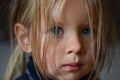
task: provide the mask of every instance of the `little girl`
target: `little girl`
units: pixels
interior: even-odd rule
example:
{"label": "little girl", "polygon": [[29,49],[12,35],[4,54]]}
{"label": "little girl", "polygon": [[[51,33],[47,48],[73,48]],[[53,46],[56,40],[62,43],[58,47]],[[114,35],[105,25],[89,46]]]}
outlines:
{"label": "little girl", "polygon": [[[12,5],[11,16],[10,21],[11,19],[11,30],[14,30],[18,45],[15,51],[10,60],[5,78],[5,80],[100,80],[99,75],[104,63],[104,60],[108,46],[114,43],[115,35],[115,24],[112,17],[107,0],[12,0]],[[25,64],[25,54],[29,54],[30,56],[26,66],[22,64]]]}

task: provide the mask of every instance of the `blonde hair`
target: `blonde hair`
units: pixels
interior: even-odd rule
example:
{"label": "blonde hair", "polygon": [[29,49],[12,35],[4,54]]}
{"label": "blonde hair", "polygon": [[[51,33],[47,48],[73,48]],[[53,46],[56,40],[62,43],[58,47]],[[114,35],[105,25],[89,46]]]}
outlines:
{"label": "blonde hair", "polygon": [[[11,43],[15,43],[13,42],[12,41],[13,39],[14,41],[14,34],[11,32],[13,32],[15,23],[18,22],[25,25],[27,28],[27,26],[31,26],[31,24],[33,16],[32,16],[34,11],[32,10],[34,10],[33,7],[34,7],[33,4],[33,2],[36,0],[11,0],[10,9],[11,10],[10,13],[10,24],[11,38]],[[17,45],[12,55],[11,56],[9,61],[8,64],[7,68],[5,73],[4,80],[13,80],[15,79],[26,71],[26,65],[25,67],[26,63],[26,59],[24,58],[26,58],[25,54],[19,46],[20,45]]]}
{"label": "blonde hair", "polygon": [[[13,6],[11,13],[11,18],[10,16],[11,24],[11,32],[13,29],[13,27],[16,22],[20,23],[26,26],[26,28],[28,28],[31,34],[32,38],[31,37],[32,45],[32,51],[35,53],[41,53],[40,48],[41,50],[41,41],[40,39],[42,31],[41,22],[41,14],[42,12],[45,17],[46,23],[47,23],[46,26],[50,25],[51,21],[50,10],[51,10],[53,6],[56,1],[57,0],[13,0],[12,4]],[[89,16],[90,27],[91,26],[94,26],[95,21],[98,27],[97,38],[97,51],[96,60],[96,64],[93,70],[90,75],[88,75],[90,80],[97,80],[99,79],[99,75],[101,70],[103,66],[106,53],[108,47],[111,43],[114,44],[115,40],[115,24],[112,18],[112,16],[111,12],[109,8],[109,3],[106,1],[108,0],[85,0],[86,9],[87,9]],[[21,54],[20,55],[19,53],[15,51],[13,55],[12,54],[11,59],[8,65],[9,65],[7,70],[6,73],[5,80],[9,80],[9,79],[13,80],[16,76],[19,76],[13,73],[16,68],[16,66],[14,66],[20,64],[18,63],[24,64],[23,58],[22,57],[26,55],[23,55],[22,53],[24,52],[20,51]],[[20,71],[20,74],[18,75],[22,74],[25,70],[24,67],[21,66],[20,69],[24,71]],[[65,0],[61,0],[61,9],[62,7]],[[44,56],[46,56],[45,51],[47,49],[43,49]],[[35,60],[40,56],[36,55],[36,58],[33,59]],[[42,65],[43,70],[41,70],[44,75],[44,69]],[[18,46],[16,50],[19,51],[20,49]],[[45,42],[45,46],[46,46],[46,40]],[[96,18],[96,21],[93,19]],[[45,61],[45,57],[44,60],[42,61]],[[112,46],[114,47],[113,44]],[[21,58],[19,59],[20,56]],[[91,28],[92,31],[92,27]],[[36,45],[37,43],[37,47]],[[45,48],[47,47],[43,47]],[[17,62],[14,62],[15,61]],[[88,77],[87,78],[88,80]]]}
{"label": "blonde hair", "polygon": [[[12,54],[7,67],[5,77],[4,75],[4,80],[13,80],[17,78],[17,76],[18,76],[25,72],[25,55],[22,50],[21,50],[19,46],[17,46],[13,54]],[[16,55],[16,53],[17,53],[17,54]]]}

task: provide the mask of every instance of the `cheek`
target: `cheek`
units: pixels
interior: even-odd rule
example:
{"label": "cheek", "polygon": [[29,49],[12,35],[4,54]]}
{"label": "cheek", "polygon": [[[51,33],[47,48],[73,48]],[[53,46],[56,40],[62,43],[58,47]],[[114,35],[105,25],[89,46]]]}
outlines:
{"label": "cheek", "polygon": [[[46,52],[46,56],[47,68],[46,67],[47,72],[46,70],[48,76],[55,75],[56,75],[60,64],[61,64],[61,60],[63,59],[63,55],[64,55],[63,51],[64,47],[63,49],[63,44],[60,43],[62,42],[57,42],[57,43],[53,40],[49,42],[49,45]],[[56,71],[56,69],[57,69],[57,70]]]}
{"label": "cheek", "polygon": [[89,50],[87,53],[88,54],[83,55],[85,56],[84,60],[85,64],[85,66],[83,70],[85,74],[86,74],[90,73],[93,69],[95,64],[95,54],[90,52],[93,52]]}
{"label": "cheek", "polygon": [[90,58],[86,59],[86,64],[84,70],[83,68],[84,73],[88,74],[93,70],[95,63],[92,58],[88,57]]}
{"label": "cheek", "polygon": [[64,43],[60,42],[55,42],[54,40],[52,41],[51,41],[47,50],[47,56],[46,54],[48,60],[49,59],[48,61],[47,59],[48,63],[52,63],[51,62],[56,64],[56,66],[63,57],[64,55]]}
{"label": "cheek", "polygon": [[86,63],[88,67],[88,69],[93,69],[93,68],[95,64],[95,54],[94,47],[93,49],[89,49],[88,53],[85,55],[87,55],[86,58]]}
{"label": "cheek", "polygon": [[93,55],[91,56],[95,57],[96,51],[96,42],[94,40],[93,44],[90,39],[86,40],[83,40],[82,43],[83,47],[85,51],[85,53],[89,54],[87,55]]}
{"label": "cheek", "polygon": [[85,55],[84,54],[85,58],[85,63],[91,66],[93,66],[95,62],[96,52],[96,45],[95,41],[92,45],[90,40],[83,40],[82,44],[83,42],[83,47]]}
{"label": "cheek", "polygon": [[65,41],[61,40],[62,39],[56,40],[58,39],[54,39],[50,41],[49,42],[49,47],[47,51],[48,55],[54,55],[54,57],[57,57],[63,54],[64,54]]}

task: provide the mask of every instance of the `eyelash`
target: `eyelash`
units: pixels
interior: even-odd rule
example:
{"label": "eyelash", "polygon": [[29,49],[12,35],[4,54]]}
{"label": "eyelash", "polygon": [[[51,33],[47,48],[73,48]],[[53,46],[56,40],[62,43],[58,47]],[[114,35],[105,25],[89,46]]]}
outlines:
{"label": "eyelash", "polygon": [[[57,36],[62,36],[64,33],[64,31],[62,27],[60,26],[57,27],[55,26],[51,28],[50,31],[52,35]],[[91,33],[90,28],[83,28],[81,32],[80,32],[83,36],[88,37],[92,34]]]}
{"label": "eyelash", "polygon": [[55,26],[51,28],[50,31],[53,35],[58,36],[64,35],[63,34],[64,32],[62,27],[58,26],[59,27],[56,27]]}

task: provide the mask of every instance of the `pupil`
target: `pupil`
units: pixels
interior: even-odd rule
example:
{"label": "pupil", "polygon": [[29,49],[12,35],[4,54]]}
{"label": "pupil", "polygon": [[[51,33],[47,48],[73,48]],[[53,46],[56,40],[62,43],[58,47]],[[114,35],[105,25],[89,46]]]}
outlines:
{"label": "pupil", "polygon": [[90,29],[87,28],[83,30],[83,34],[86,35],[90,35]]}

